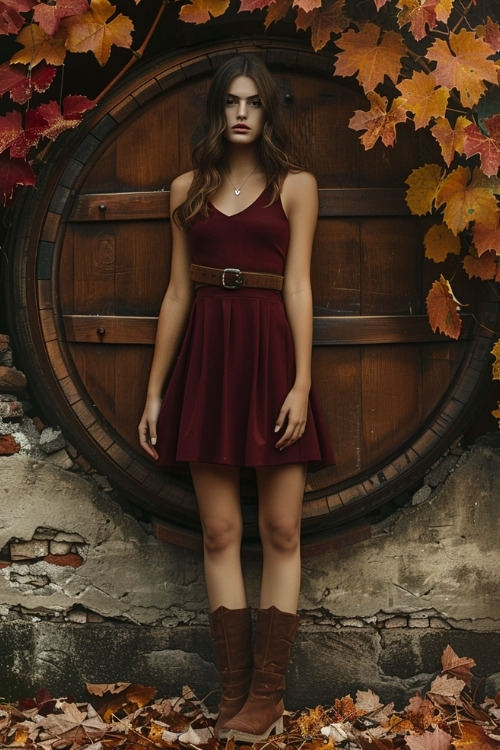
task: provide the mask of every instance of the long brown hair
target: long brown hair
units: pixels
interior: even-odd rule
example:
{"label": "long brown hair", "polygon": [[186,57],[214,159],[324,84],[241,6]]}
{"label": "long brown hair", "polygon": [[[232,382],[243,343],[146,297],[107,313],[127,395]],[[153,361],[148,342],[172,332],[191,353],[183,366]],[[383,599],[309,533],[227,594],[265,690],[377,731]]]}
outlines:
{"label": "long brown hair", "polygon": [[192,154],[194,177],[186,199],[174,212],[174,216],[180,225],[186,228],[190,226],[198,214],[208,216],[208,200],[221,184],[223,167],[227,150],[227,143],[223,135],[226,127],[225,108],[227,93],[232,80],[238,76],[249,76],[255,81],[264,112],[265,122],[262,135],[258,143],[258,156],[266,177],[266,186],[270,191],[270,202],[278,198],[284,180],[289,171],[300,171],[301,168],[291,161],[287,152],[288,144],[288,136],[281,109],[280,94],[278,87],[266,66],[258,57],[242,55],[237,55],[224,63],[217,71],[212,81],[207,98],[207,110],[208,126],[207,133],[194,148]]}

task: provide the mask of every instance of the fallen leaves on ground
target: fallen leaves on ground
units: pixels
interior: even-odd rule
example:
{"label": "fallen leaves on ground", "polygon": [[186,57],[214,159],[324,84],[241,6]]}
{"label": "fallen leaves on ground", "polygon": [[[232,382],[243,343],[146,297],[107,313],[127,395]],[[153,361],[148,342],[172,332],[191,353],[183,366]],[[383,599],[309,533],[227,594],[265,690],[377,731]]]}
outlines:
{"label": "fallen leaves on ground", "polygon": [[[285,730],[283,734],[254,745],[255,750],[283,750],[288,747],[304,750],[500,750],[500,693],[478,705],[471,694],[473,659],[458,656],[449,645],[442,656],[442,671],[434,678],[426,695],[414,695],[402,711],[395,711],[393,702],[384,706],[371,690],[357,692],[356,697],[344,696],[328,707],[319,706],[285,715]],[[20,701],[16,704],[0,704],[0,747],[40,750],[105,750],[116,748],[135,750],[158,748],[216,750],[221,746],[212,733],[216,716],[185,686],[181,696],[167,699],[156,698],[156,688],[120,682],[112,684],[86,684],[92,702],[78,704],[70,697],[54,699],[43,689],[33,699]],[[230,739],[226,744],[227,750],[235,750],[235,743]]]}

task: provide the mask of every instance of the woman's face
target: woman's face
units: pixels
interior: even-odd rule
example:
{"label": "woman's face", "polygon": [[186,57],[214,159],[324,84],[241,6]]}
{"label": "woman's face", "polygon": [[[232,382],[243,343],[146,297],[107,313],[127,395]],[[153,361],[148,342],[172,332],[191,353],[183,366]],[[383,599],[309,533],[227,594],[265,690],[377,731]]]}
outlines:
{"label": "woman's face", "polygon": [[264,112],[256,83],[251,77],[241,75],[234,78],[229,85],[225,103],[226,129],[223,136],[232,144],[248,144],[253,143],[261,137],[265,121]]}

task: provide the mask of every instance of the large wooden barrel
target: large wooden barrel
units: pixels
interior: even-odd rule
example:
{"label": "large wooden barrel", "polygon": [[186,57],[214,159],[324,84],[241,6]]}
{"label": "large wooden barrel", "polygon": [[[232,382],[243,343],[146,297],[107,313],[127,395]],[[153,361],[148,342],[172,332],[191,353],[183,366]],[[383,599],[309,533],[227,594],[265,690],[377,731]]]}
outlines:
{"label": "large wooden barrel", "polygon": [[[199,530],[196,503],[187,473],[162,474],[139,449],[136,431],[143,404],[158,310],[168,278],[170,245],[168,211],[169,185],[174,176],[190,167],[189,152],[203,125],[205,95],[214,68],[229,56],[246,50],[262,56],[277,78],[299,157],[319,177],[320,215],[313,260],[314,322],[314,381],[328,420],[337,465],[309,475],[303,514],[305,543],[330,534],[415,486],[426,470],[466,427],[489,374],[492,333],[498,317],[498,302],[489,298],[486,287],[460,282],[460,268],[449,267],[459,299],[470,304],[459,341],[432,334],[425,313],[425,296],[438,271],[422,257],[423,222],[410,215],[404,202],[404,180],[412,169],[435,156],[413,127],[399,131],[396,148],[364,151],[347,124],[355,109],[367,109],[366,101],[350,82],[332,77],[332,60],[292,41],[251,40],[220,44],[168,56],[136,70],[80,126],[51,149],[35,190],[26,191],[18,204],[9,249],[12,326],[29,380],[41,404],[93,466],[108,476],[125,498],[161,519],[180,543]],[[254,487],[250,475],[243,486],[246,538],[256,536]]]}

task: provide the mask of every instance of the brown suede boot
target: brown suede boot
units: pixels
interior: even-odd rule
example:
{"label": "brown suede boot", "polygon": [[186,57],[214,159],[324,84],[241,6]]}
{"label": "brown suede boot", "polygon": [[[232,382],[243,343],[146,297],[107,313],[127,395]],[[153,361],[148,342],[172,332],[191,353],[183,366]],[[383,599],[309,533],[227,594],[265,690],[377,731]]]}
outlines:
{"label": "brown suede boot", "polygon": [[285,689],[285,674],[289,663],[291,650],[299,624],[298,615],[282,612],[273,606],[268,609],[258,611],[256,637],[254,649],[254,672],[248,698],[240,712],[225,724],[225,728],[231,730],[229,737],[237,741],[250,742],[265,741],[274,729],[277,734],[283,731],[282,717],[284,709],[282,697]]}
{"label": "brown suede boot", "polygon": [[222,689],[222,696],[219,708],[219,716],[214,728],[215,736],[222,740],[230,731],[221,731],[225,724],[238,713],[243,706],[247,698],[251,680],[252,666],[251,632],[252,628],[250,609],[246,608],[233,610],[222,606],[209,613],[210,624]]}

